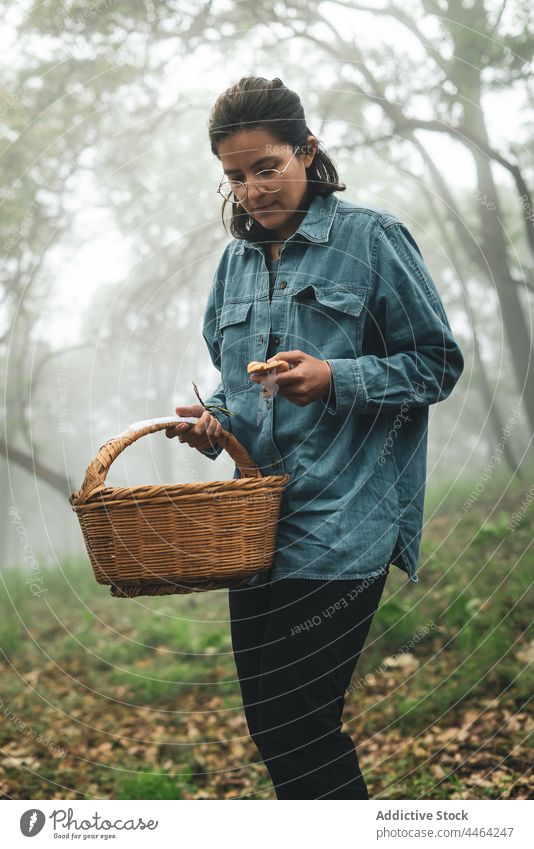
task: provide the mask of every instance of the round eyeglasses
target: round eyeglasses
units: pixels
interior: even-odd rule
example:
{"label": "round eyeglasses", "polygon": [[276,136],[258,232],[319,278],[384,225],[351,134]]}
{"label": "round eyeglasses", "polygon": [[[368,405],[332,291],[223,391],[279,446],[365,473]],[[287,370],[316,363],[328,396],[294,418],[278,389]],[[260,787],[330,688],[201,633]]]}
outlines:
{"label": "round eyeglasses", "polygon": [[[281,171],[275,168],[265,169],[257,173],[253,181],[257,186],[259,190],[269,193],[274,193],[281,189],[283,181],[283,175],[293,159],[299,148],[296,149],[288,162]],[[248,181],[244,183],[238,180],[229,179],[231,180],[222,180],[217,189],[217,191],[225,200],[240,203],[244,201],[247,196],[248,190]]]}

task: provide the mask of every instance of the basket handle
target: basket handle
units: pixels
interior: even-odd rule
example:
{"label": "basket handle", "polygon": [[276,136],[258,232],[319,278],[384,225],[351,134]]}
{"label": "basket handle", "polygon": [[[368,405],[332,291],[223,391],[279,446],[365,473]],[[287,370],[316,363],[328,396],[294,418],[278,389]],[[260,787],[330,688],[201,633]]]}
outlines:
{"label": "basket handle", "polygon": [[[140,438],[150,433],[159,431],[181,422],[188,422],[191,428],[198,419],[190,417],[170,416],[142,421],[134,423],[121,433],[109,439],[101,446],[95,459],[89,463],[82,485],[78,491],[71,493],[69,503],[74,506],[83,503],[94,493],[105,488],[105,482],[107,474],[112,463],[127,447]],[[262,474],[244,447],[239,442],[234,435],[223,429],[222,435],[214,441],[225,449],[238,468],[241,477],[260,478]]]}

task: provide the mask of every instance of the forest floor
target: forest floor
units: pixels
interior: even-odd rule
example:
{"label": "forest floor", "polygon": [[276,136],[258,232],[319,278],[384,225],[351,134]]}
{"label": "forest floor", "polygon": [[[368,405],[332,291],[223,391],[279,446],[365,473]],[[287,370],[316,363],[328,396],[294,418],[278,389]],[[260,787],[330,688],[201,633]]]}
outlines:
{"label": "forest floor", "polygon": [[[33,596],[22,572],[12,567],[2,571],[3,617],[0,623],[0,797],[6,799],[274,799],[267,772],[247,734],[231,650],[226,592],[132,600],[111,598],[108,588],[96,584],[87,557],[65,559],[59,568],[44,567],[40,594]],[[532,577],[534,573],[532,506],[524,501],[528,484],[520,482],[508,487],[490,486],[465,510],[466,492],[444,488],[428,497],[418,584],[392,565],[384,594],[346,699],[344,726],[354,739],[372,799],[526,799],[534,796],[531,701],[533,690]]]}

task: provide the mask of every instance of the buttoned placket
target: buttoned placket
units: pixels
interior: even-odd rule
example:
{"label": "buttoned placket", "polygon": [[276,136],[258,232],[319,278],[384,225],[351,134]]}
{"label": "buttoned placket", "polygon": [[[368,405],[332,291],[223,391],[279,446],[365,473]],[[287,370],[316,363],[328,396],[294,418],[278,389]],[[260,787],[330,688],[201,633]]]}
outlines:
{"label": "buttoned placket", "polygon": [[[257,323],[259,335],[260,351],[258,357],[261,361],[265,361],[275,356],[285,334],[288,318],[289,305],[286,297],[277,295],[277,290],[284,292],[287,288],[287,280],[281,278],[290,275],[296,265],[295,259],[283,264],[283,256],[287,242],[284,242],[280,252],[277,280],[273,290],[272,300],[269,296],[269,272],[266,261],[263,247],[252,243],[249,245],[261,256],[261,281],[257,295],[258,315]],[[270,464],[273,474],[285,474],[283,458],[274,439],[274,407],[275,395],[271,398],[263,399],[264,408],[268,417],[268,434],[270,442],[266,455],[272,456]]]}
{"label": "buttoned placket", "polygon": [[[331,204],[330,215],[322,219],[319,233],[316,222],[310,222],[306,225],[305,221],[282,243],[279,260],[277,282],[273,290],[273,298],[269,299],[269,274],[262,245],[248,241],[237,248],[236,255],[242,255],[245,249],[252,249],[261,255],[261,272],[258,291],[255,296],[257,309],[257,329],[259,348],[257,359],[263,362],[276,355],[284,338],[290,317],[290,294],[292,290],[289,286],[289,281],[296,270],[299,262],[297,251],[290,251],[290,256],[284,259],[284,253],[290,243],[298,244],[299,237],[311,240],[312,243],[327,243],[338,202],[335,198]],[[284,474],[286,470],[283,459],[274,439],[274,396],[266,408],[268,412],[269,446],[264,455],[272,458],[270,465],[273,474]],[[269,339],[266,348],[264,339]]]}

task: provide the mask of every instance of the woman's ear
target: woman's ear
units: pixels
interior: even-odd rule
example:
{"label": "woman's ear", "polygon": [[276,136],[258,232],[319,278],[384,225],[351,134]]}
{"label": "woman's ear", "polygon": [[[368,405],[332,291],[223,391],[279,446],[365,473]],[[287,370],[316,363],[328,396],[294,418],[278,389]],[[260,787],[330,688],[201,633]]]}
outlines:
{"label": "woman's ear", "polygon": [[303,160],[305,167],[308,168],[310,167],[316,154],[317,150],[318,142],[316,138],[312,135],[308,136],[306,144],[302,146],[307,152]]}

